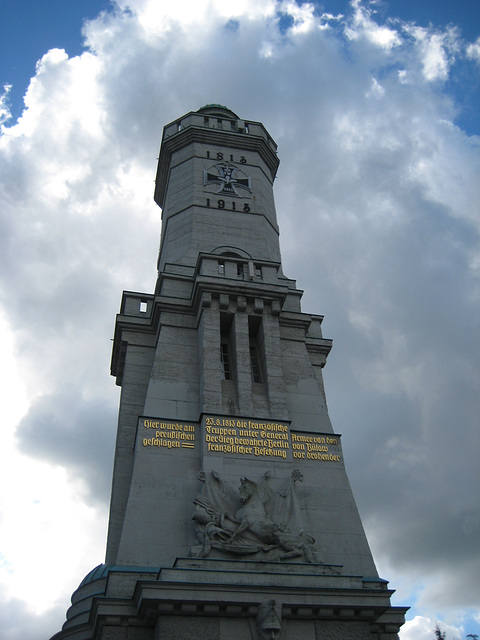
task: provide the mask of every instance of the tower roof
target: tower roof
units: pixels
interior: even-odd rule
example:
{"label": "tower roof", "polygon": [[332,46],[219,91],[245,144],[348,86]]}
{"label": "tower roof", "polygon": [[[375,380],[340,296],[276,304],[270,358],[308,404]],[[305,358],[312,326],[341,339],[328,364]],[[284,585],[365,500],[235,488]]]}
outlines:
{"label": "tower roof", "polygon": [[233,118],[238,120],[239,116],[225,106],[218,104],[207,104],[199,109],[196,113],[203,113],[207,115],[228,117]]}

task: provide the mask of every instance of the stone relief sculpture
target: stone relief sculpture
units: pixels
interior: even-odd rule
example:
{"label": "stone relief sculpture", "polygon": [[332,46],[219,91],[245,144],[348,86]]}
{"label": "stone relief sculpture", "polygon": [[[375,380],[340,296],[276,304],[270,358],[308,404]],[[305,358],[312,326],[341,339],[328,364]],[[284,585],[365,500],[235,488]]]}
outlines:
{"label": "stone relief sculpture", "polygon": [[269,472],[265,473],[261,481],[257,482],[245,477],[241,481],[238,493],[213,470],[210,475],[202,471],[198,477],[203,483],[202,492],[194,499],[195,509],[192,517],[195,523],[195,530],[201,546],[192,552],[199,557],[208,557],[215,550],[234,555],[250,555],[257,559],[277,561],[293,558],[302,558],[304,562],[319,563],[314,548],[315,541],[304,529],[295,489],[295,483],[303,480],[303,475],[295,469],[282,489],[274,491],[269,484]]}
{"label": "stone relief sculpture", "polygon": [[273,599],[268,601],[264,602],[259,605],[256,623],[257,621],[257,634],[258,640],[279,640],[282,624],[282,605]]}

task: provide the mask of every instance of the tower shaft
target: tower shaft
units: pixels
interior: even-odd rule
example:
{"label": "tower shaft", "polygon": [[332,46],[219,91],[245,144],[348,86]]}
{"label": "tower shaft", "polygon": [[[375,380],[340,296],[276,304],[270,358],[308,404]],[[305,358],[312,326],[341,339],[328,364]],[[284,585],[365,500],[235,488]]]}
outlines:
{"label": "tower shaft", "polygon": [[302,291],[282,271],[273,185],[278,163],[275,143],[261,123],[245,121],[223,106],[209,105],[165,126],[157,170],[155,200],[163,210],[157,284],[153,294],[124,292],[115,330],[111,371],[122,388],[114,466],[106,563],[88,575],[76,593],[60,638],[126,638],[134,626],[139,640],[204,637],[214,640],[231,638],[388,639],[394,639],[406,610],[391,607],[387,583],[378,576],[345,471],[340,435],[334,432],[328,415],[322,373],[332,343],[321,334],[322,316],[301,312]]}

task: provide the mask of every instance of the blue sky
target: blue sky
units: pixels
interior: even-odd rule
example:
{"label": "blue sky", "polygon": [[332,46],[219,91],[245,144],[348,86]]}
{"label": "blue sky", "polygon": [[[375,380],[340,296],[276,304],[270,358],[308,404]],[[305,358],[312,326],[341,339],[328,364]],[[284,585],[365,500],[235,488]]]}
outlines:
{"label": "blue sky", "polygon": [[29,2],[4,0],[0,9],[0,277],[0,386],[2,409],[0,483],[12,489],[0,497],[0,612],[8,640],[46,638],[60,628],[72,591],[91,568],[103,560],[119,392],[108,372],[113,324],[122,290],[153,291],[161,220],[151,193],[163,125],[207,103],[223,103],[242,117],[263,122],[279,146],[280,166],[275,186],[284,270],[304,291],[303,310],[324,315],[324,332],[335,343],[324,373],[329,409],[335,431],[342,433],[347,469],[380,574],[396,589],[395,604],[412,606],[401,640],[430,640],[436,620],[447,630],[447,640],[460,640],[480,630],[480,567],[479,451],[480,186],[480,13],[478,3],[433,1],[299,3],[273,0],[213,0],[207,3],[179,0],[170,4],[147,0]]}
{"label": "blue sky", "polygon": [[79,3],[72,0],[48,0],[40,2],[33,0],[3,0],[0,10],[0,64],[2,84],[12,84],[11,102],[13,115],[18,116],[24,108],[23,97],[31,77],[34,75],[36,62],[51,48],[64,48],[71,57],[83,52],[84,43],[82,33],[82,25],[85,19],[93,18],[102,10],[109,7],[109,3],[96,0],[83,0]]}
{"label": "blue sky", "polygon": [[[85,20],[94,18],[101,11],[113,9],[111,3],[106,0],[83,0],[79,3],[72,0],[46,0],[39,2],[32,0],[4,0],[0,9],[0,83],[13,85],[10,95],[11,112],[13,117],[18,117],[24,108],[23,99],[24,93],[35,70],[35,64],[47,50],[55,47],[65,49],[70,57],[78,55],[83,51],[84,45],[82,26]],[[480,32],[480,4],[474,0],[458,0],[454,2],[447,0],[380,0],[371,4],[382,20],[400,18],[426,27],[430,25],[440,28],[453,25],[459,28],[464,38],[473,42]],[[449,90],[456,98],[459,110],[456,121],[467,133],[480,134],[480,82],[476,74],[471,72],[471,63],[460,63],[456,72],[449,80]],[[345,0],[327,0],[323,2],[313,2],[318,11],[325,11],[337,14],[346,12],[348,4]]]}

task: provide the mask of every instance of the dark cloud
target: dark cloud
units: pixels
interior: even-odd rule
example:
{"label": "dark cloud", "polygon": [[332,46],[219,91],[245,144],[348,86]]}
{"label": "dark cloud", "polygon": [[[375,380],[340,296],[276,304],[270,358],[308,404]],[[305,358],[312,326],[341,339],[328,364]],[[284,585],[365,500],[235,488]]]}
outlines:
{"label": "dark cloud", "polygon": [[107,506],[110,496],[113,453],[113,444],[115,436],[116,407],[107,405],[104,398],[86,399],[78,393],[72,393],[70,388],[62,388],[54,395],[42,396],[34,403],[25,417],[20,422],[15,433],[20,451],[31,456],[66,468],[69,472],[83,481],[86,487],[85,500],[94,504],[98,501]]}
{"label": "dark cloud", "polygon": [[11,640],[37,640],[40,638],[48,638],[58,631],[58,621],[64,618],[63,603],[59,603],[54,607],[43,614],[37,614],[33,613],[32,608],[24,600],[17,598],[9,598],[8,591],[5,587],[0,586],[0,593],[2,596],[0,600],[0,616],[2,620],[2,637]]}

